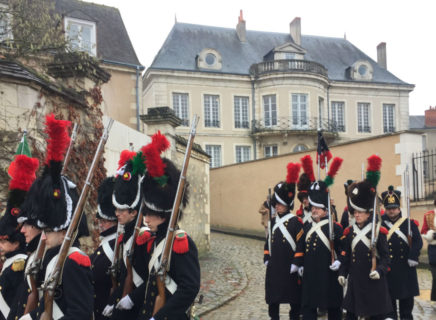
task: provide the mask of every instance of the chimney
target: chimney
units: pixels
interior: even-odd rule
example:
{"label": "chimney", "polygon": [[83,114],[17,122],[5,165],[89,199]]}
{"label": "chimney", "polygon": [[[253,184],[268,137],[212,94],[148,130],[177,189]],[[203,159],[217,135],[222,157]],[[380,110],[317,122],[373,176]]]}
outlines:
{"label": "chimney", "polygon": [[425,111],[425,127],[428,128],[432,128],[436,127],[436,107],[432,107],[430,106],[428,110]]}
{"label": "chimney", "polygon": [[386,44],[385,42],[381,42],[377,47],[377,62],[379,66],[385,69],[387,69],[387,63],[386,48]]}
{"label": "chimney", "polygon": [[240,42],[246,42],[246,23],[244,19],[243,18],[243,12],[244,11],[240,10],[240,15],[238,18],[238,23],[236,27],[236,31]]}
{"label": "chimney", "polygon": [[297,45],[301,45],[301,21],[300,17],[296,17],[290,24],[290,34],[294,41]]}

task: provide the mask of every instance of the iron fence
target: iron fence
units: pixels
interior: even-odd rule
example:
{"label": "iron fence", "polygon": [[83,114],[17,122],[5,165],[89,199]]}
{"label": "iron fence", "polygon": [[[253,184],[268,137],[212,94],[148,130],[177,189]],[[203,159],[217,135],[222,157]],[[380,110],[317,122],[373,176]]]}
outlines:
{"label": "iron fence", "polygon": [[434,200],[436,197],[436,150],[424,150],[424,151],[412,154],[412,168],[413,182],[411,198],[413,198],[413,201],[428,200]]}

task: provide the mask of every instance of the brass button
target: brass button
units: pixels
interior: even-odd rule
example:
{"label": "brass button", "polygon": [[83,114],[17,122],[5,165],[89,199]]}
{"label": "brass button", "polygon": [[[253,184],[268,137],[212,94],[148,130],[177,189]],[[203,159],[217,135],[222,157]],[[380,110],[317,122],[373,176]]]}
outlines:
{"label": "brass button", "polygon": [[393,255],[390,255],[390,258],[393,258]]}
{"label": "brass button", "polygon": [[100,255],[102,253],[99,251],[97,251],[97,255]]}

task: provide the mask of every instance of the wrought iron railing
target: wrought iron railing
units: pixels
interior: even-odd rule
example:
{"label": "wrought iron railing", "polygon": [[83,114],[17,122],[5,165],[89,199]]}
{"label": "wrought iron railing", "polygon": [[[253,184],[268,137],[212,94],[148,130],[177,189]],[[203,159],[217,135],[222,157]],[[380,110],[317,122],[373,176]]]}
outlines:
{"label": "wrought iron railing", "polygon": [[305,118],[295,119],[292,117],[274,117],[270,118],[258,120],[253,121],[253,133],[269,132],[276,131],[316,131],[320,129],[326,132],[330,132],[335,133],[344,131],[345,129],[343,125],[338,125],[335,121],[322,118],[315,117],[311,118]]}
{"label": "wrought iron railing", "polygon": [[301,72],[318,74],[327,77],[327,69],[322,65],[316,62],[304,60],[286,59],[288,60],[278,60],[266,61],[252,65],[250,69],[251,73],[257,76],[268,73],[277,72]]}
{"label": "wrought iron railing", "polygon": [[412,154],[412,165],[413,185],[411,191],[411,197],[414,201],[425,200],[432,200],[436,199],[436,150],[425,150],[422,152]]}

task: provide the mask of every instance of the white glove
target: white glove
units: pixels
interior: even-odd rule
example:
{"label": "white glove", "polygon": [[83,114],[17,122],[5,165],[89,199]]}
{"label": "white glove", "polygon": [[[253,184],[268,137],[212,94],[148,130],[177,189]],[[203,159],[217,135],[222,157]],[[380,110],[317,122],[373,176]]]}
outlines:
{"label": "white glove", "polygon": [[106,317],[110,317],[112,315],[114,307],[114,305],[106,305],[106,306],[103,311],[102,314],[102,315]]}
{"label": "white glove", "polygon": [[19,320],[32,320],[32,318],[28,312],[27,314],[26,314],[19,318]]}
{"label": "white glove", "polygon": [[408,258],[408,263],[409,267],[416,267],[419,263],[416,261],[409,259]]}
{"label": "white glove", "polygon": [[291,275],[293,273],[298,272],[298,268],[299,269],[297,265],[293,264],[292,263],[290,270]]}
{"label": "white glove", "polygon": [[339,260],[335,260],[329,267],[332,271],[338,271],[341,265],[341,262]]}
{"label": "white glove", "polygon": [[345,286],[346,280],[344,276],[339,276],[338,279],[339,284],[343,287]]}
{"label": "white glove", "polygon": [[266,260],[264,263],[265,267],[266,265],[267,267],[269,260]]}
{"label": "white glove", "polygon": [[155,318],[153,317],[148,320],[155,320]]}
{"label": "white glove", "polygon": [[375,280],[379,280],[380,278],[380,274],[376,271],[375,270],[373,271],[369,274],[370,279]]}
{"label": "white glove", "polygon": [[300,277],[303,277],[304,272],[304,268],[302,265],[300,268],[299,266],[298,273]]}
{"label": "white glove", "polygon": [[434,240],[434,230],[428,230],[426,234],[425,233],[424,237],[428,242],[430,242]]}
{"label": "white glove", "polygon": [[116,306],[117,309],[122,310],[130,310],[135,305],[129,296],[130,295],[127,295],[121,299]]}

